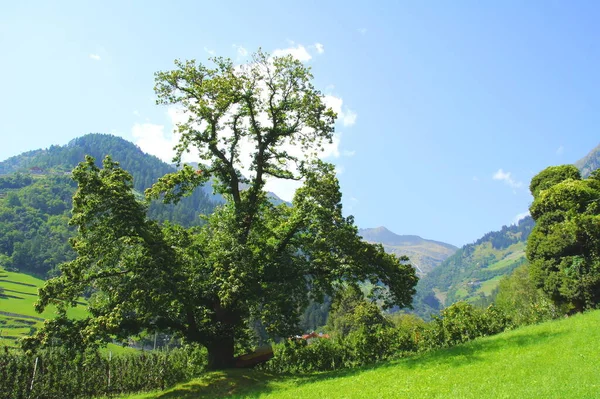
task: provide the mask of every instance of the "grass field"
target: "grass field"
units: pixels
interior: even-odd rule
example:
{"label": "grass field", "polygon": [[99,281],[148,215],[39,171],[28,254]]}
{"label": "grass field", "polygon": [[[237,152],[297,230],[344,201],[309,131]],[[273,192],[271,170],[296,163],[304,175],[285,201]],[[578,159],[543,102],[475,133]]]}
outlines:
{"label": "grass field", "polygon": [[497,276],[489,280],[487,280],[481,283],[481,285],[476,292],[476,293],[480,293],[480,292],[487,296],[491,295],[492,291],[498,286],[500,282],[505,276]]}
{"label": "grass field", "polygon": [[[35,277],[23,273],[9,272],[0,267],[0,345],[15,346],[18,339],[24,336],[30,335],[35,329],[39,328],[45,319],[54,317],[56,310],[54,307],[49,307],[41,314],[36,313],[34,309],[34,304],[37,299],[38,288],[42,286],[44,281]],[[78,306],[68,311],[69,317],[80,318],[85,317],[86,311],[84,306]]]}
{"label": "grass field", "polygon": [[525,257],[525,253],[524,249],[512,253],[508,255],[499,261],[490,265],[485,269],[490,270],[497,270],[506,268],[518,262],[522,261]]}
{"label": "grass field", "polygon": [[449,349],[441,350],[367,368],[340,372],[322,373],[306,376],[277,376],[250,370],[238,370],[208,373],[203,377],[163,392],[124,397],[128,399],[207,398],[266,398],[277,399],[316,398],[549,398],[598,398],[600,394],[600,374],[597,369],[600,364],[600,310],[565,319],[528,327],[475,341]]}

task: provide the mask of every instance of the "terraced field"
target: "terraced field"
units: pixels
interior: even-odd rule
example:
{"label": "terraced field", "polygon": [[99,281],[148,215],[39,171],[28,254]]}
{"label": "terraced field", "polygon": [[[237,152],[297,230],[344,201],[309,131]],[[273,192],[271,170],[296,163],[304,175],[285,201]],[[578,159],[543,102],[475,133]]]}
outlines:
{"label": "terraced field", "polygon": [[[10,272],[0,268],[0,346],[7,345],[5,346],[14,347],[19,339],[24,336],[31,335],[41,326],[45,319],[53,318],[57,310],[53,307],[49,307],[41,314],[36,313],[34,309],[34,304],[37,300],[37,296],[38,288],[42,286],[44,281],[32,276],[20,273]],[[69,317],[82,318],[86,315],[85,305],[82,301],[80,306],[69,310]]]}

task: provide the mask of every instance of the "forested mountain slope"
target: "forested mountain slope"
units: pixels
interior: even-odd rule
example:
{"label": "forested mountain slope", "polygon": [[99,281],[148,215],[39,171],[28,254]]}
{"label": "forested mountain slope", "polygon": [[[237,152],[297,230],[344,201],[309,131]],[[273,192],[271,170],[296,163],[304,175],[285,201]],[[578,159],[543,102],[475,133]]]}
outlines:
{"label": "forested mountain slope", "polygon": [[[65,146],[58,146],[27,152],[0,162],[0,251],[0,265],[11,269],[32,273],[44,277],[59,264],[73,256],[67,239],[73,234],[68,224],[75,184],[70,177],[70,171],[89,154],[99,163],[108,154],[133,176],[134,188],[140,195],[160,177],[175,170],[174,166],[165,163],[153,156],[144,153],[134,144],[116,136],[101,134],[89,134],[73,140]],[[174,205],[165,205],[159,202],[152,203],[149,208],[149,216],[158,220],[167,220],[188,226],[202,223],[198,215],[212,212],[219,199],[214,197],[205,190],[196,190],[193,194]]]}
{"label": "forested mountain slope", "polygon": [[488,233],[473,243],[465,245],[425,277],[419,281],[414,303],[415,309],[420,315],[425,316],[459,300],[476,301],[490,295],[492,291],[498,284],[501,277],[509,274],[517,267],[525,262],[525,247],[526,241],[534,225],[533,219],[527,216],[516,225],[504,226],[501,230]]}

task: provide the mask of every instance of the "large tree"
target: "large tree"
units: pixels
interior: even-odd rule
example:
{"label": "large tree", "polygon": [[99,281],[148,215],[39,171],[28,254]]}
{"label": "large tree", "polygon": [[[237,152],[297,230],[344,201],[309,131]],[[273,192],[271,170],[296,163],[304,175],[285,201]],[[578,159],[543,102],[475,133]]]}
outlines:
{"label": "large tree", "polygon": [[[72,322],[64,316],[47,325],[37,338],[46,342],[52,337],[87,344],[135,334],[145,330],[176,333],[188,341],[200,343],[208,349],[210,368],[231,367],[236,343],[248,337],[252,326],[259,322],[273,336],[285,336],[297,332],[298,319],[309,300],[321,301],[324,295],[334,295],[343,287],[365,281],[374,282],[375,292],[387,305],[410,306],[417,278],[408,261],[385,253],[382,247],[362,242],[352,217],[343,217],[339,184],[333,166],[318,160],[317,150],[332,139],[336,114],[324,104],[324,97],[313,87],[310,70],[291,57],[273,58],[259,51],[247,65],[236,66],[229,60],[215,57],[213,69],[192,61],[176,62],[176,70],[156,73],[156,91],[160,103],[178,107],[186,119],[178,125],[177,163],[185,152],[194,151],[203,162],[196,168],[185,164],[180,171],[162,177],[147,193],[147,197],[175,201],[213,179],[213,188],[227,199],[200,227],[187,229],[174,225],[160,225],[146,218],[145,206],[133,195],[131,177],[108,157],[100,170],[90,157],[73,171],[79,187],[75,196],[72,222],[79,230],[72,242],[78,258],[62,266],[62,276],[48,281],[40,293],[39,311],[52,302],[60,307],[72,304],[91,286],[94,293],[89,302],[90,318]],[[303,180],[291,203],[274,206],[265,193],[265,180],[274,178]]]}
{"label": "large tree", "polygon": [[530,272],[533,280],[556,304],[565,306],[567,311],[574,312],[597,306],[600,302],[600,174],[596,173],[586,179],[582,179],[578,170],[571,164],[547,168],[533,178],[530,187],[534,200],[530,208],[531,215],[537,223],[528,239],[527,256],[530,263]]}

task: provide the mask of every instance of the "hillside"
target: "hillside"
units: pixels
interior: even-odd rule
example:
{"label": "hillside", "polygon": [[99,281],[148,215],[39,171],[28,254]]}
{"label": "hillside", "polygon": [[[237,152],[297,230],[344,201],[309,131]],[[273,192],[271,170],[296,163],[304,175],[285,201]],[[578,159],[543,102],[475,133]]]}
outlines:
{"label": "hillside", "polygon": [[429,274],[419,281],[414,302],[415,311],[423,317],[427,317],[429,313],[434,312],[459,300],[476,301],[488,297],[497,286],[502,277],[509,274],[517,267],[525,262],[525,249],[526,241],[534,225],[532,217],[525,217],[517,225],[505,226],[499,231],[488,233],[475,242],[464,246]]}
{"label": "hillside", "polygon": [[426,239],[413,235],[398,235],[383,227],[359,229],[359,233],[367,242],[378,243],[382,244],[386,252],[395,254],[399,256],[405,255],[409,257],[411,262],[416,269],[419,275],[423,276],[430,272],[437,266],[459,249],[450,244]]}
{"label": "hillside", "polygon": [[[44,312],[40,314],[34,311],[34,305],[38,298],[38,289],[44,284],[43,280],[27,274],[7,271],[0,267],[0,348],[5,346],[10,348],[18,347],[20,338],[31,335],[42,326],[45,320],[55,317],[57,309],[52,305],[48,306]],[[76,307],[69,308],[67,312],[68,316],[75,319],[84,318],[88,315],[85,300],[81,298]],[[109,342],[106,350],[116,354],[130,351],[134,349]]]}
{"label": "hillside", "polygon": [[[51,305],[41,314],[34,312],[34,304],[37,300],[37,294],[38,290],[43,284],[43,280],[22,273],[8,272],[0,267],[0,346],[16,346],[18,338],[29,335],[41,326],[45,319],[54,317],[55,313],[55,308]],[[84,305],[68,309],[69,316],[75,318],[81,318],[85,316],[86,312]]]}
{"label": "hillside", "polygon": [[[70,178],[70,171],[89,154],[99,162],[108,154],[133,176],[134,188],[140,195],[161,176],[177,169],[153,156],[144,153],[132,143],[118,137],[102,134],[89,134],[73,140],[65,146],[58,146],[27,152],[0,162],[0,216],[0,266],[35,274],[44,278],[55,269],[57,265],[74,257],[67,239],[74,233],[68,225],[73,195],[77,185]],[[196,190],[193,194],[174,205],[166,205],[156,201],[149,205],[148,215],[155,220],[167,220],[187,226],[203,223],[198,215],[211,213],[219,199],[203,190]]]}
{"label": "hillside", "polygon": [[461,345],[366,368],[299,376],[276,376],[252,370],[236,370],[208,373],[204,376],[163,392],[127,396],[127,399],[178,398],[185,399],[216,398],[271,398],[275,399],[322,398],[500,398],[597,398],[600,376],[596,370],[600,360],[597,344],[600,340],[600,310],[563,319],[527,327],[480,339]]}

